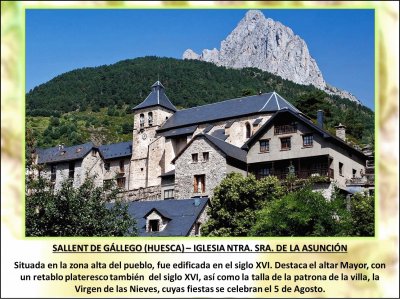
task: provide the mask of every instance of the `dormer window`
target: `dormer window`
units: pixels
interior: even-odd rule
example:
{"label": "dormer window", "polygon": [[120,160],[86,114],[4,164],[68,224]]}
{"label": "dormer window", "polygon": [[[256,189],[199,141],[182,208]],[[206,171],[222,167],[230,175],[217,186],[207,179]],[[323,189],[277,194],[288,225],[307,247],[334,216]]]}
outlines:
{"label": "dormer window", "polygon": [[148,212],[149,213],[144,216],[146,219],[146,231],[149,232],[160,232],[164,230],[167,227],[168,223],[171,219],[168,217],[162,214],[154,208],[152,210]]}
{"label": "dormer window", "polygon": [[144,127],[144,114],[140,114],[140,129],[143,129]]}
{"label": "dormer window", "polygon": [[154,113],[150,112],[148,114],[148,125],[151,127],[153,124],[153,114]]}

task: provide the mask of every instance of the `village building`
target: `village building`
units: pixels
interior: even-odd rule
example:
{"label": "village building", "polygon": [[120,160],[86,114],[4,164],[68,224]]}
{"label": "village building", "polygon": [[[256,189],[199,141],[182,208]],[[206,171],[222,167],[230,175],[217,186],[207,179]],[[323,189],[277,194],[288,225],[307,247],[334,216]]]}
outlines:
{"label": "village building", "polygon": [[[63,148],[39,149],[37,153],[37,163],[45,166],[42,174],[54,181],[56,190],[64,179],[69,179],[78,188],[84,177],[91,175],[96,177],[95,182],[100,186],[114,180],[119,187],[124,190],[124,198],[130,202],[137,202],[132,206],[146,214],[140,216],[140,223],[146,219],[146,225],[142,225],[142,234],[153,232],[157,226],[159,233],[173,231],[166,228],[174,221],[169,206],[183,204],[185,200],[192,203],[191,198],[207,198],[202,204],[212,198],[214,189],[228,173],[235,172],[245,175],[253,174],[259,179],[272,175],[284,180],[290,173],[298,178],[320,177],[325,178],[322,184],[316,185],[314,189],[322,191],[328,199],[335,186],[348,193],[374,188],[370,178],[373,173],[373,155],[369,156],[346,143],[345,126],[340,123],[336,128],[336,137],[323,129],[324,118],[323,111],[318,111],[317,124],[274,91],[181,110],[177,110],[166,95],[164,86],[158,81],[152,85],[150,93],[143,102],[133,108],[133,124],[132,141],[95,147],[92,143]],[[205,219],[204,209],[198,208],[193,219]],[[194,221],[189,229],[185,234],[193,234]],[[198,226],[202,221],[195,220]]]}

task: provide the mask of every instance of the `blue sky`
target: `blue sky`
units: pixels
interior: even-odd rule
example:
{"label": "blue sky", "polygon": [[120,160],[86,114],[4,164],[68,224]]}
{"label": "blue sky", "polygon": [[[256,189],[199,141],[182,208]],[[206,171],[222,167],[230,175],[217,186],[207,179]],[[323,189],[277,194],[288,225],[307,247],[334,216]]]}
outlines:
{"label": "blue sky", "polygon": [[[204,49],[220,48],[220,44],[244,16],[247,10],[236,9],[228,10],[223,9],[209,10],[163,10],[159,9],[143,10],[35,10],[26,10],[26,91],[48,81],[58,75],[77,68],[112,64],[121,60],[151,55],[180,58],[186,49],[190,48],[199,53]],[[349,10],[264,9],[263,14],[289,27],[307,43],[310,53],[316,60],[326,82],[330,84],[353,93],[368,107],[374,110],[374,10]]]}

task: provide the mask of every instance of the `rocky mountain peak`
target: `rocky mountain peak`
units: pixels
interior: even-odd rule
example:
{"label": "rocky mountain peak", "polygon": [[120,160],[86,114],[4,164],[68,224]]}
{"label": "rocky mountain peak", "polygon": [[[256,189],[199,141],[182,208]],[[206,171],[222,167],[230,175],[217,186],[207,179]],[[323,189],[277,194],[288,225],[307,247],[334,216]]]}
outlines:
{"label": "rocky mountain peak", "polygon": [[306,85],[312,85],[328,93],[350,98],[351,100],[359,102],[352,94],[327,85],[319,68],[315,60],[311,57],[306,43],[288,27],[278,22],[264,16],[262,12],[258,10],[249,10],[233,31],[221,43],[220,49],[204,50],[199,55],[190,49],[186,50],[183,55],[183,59],[192,59],[211,62],[217,65],[233,68],[237,68],[254,67],[269,72],[296,83]]}
{"label": "rocky mountain peak", "polygon": [[265,16],[264,15],[261,11],[257,10],[249,10],[245,15],[245,16],[243,20],[247,21],[251,21],[256,22],[260,20],[265,20]]}

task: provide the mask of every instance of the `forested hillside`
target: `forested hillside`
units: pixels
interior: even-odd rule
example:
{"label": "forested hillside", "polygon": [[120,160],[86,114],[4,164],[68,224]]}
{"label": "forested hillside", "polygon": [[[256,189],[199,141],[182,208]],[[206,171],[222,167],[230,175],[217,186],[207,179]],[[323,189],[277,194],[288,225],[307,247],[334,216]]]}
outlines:
{"label": "forested hillside", "polygon": [[61,142],[67,145],[91,140],[97,142],[106,143],[130,140],[133,118],[129,113],[131,108],[143,101],[150,91],[150,86],[159,79],[165,87],[168,97],[179,108],[186,108],[257,93],[275,91],[292,103],[305,114],[315,119],[317,110],[321,109],[325,111],[327,129],[333,133],[333,127],[340,122],[346,125],[350,140],[359,144],[372,143],[374,131],[374,114],[370,109],[345,99],[329,95],[311,86],[299,85],[258,69],[252,68],[239,70],[216,66],[206,62],[153,57],[145,57],[121,61],[116,64],[75,70],[58,76],[46,83],[36,87],[27,93],[26,98],[27,129],[31,130],[37,145],[42,147],[53,146]]}

